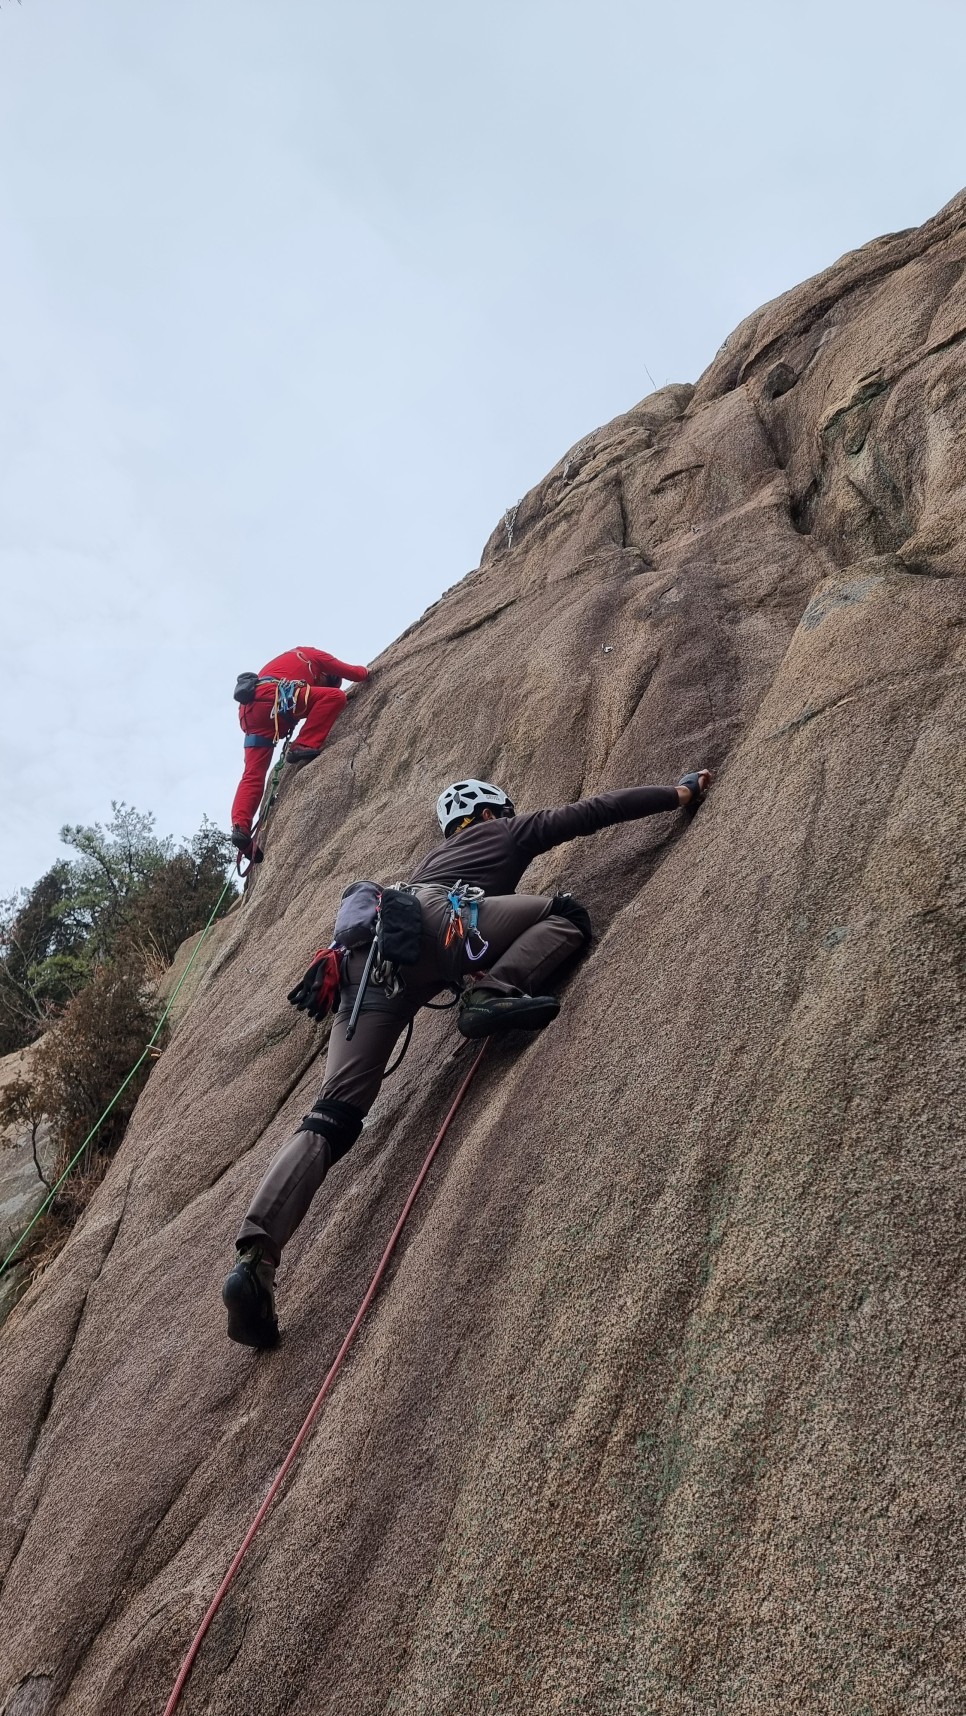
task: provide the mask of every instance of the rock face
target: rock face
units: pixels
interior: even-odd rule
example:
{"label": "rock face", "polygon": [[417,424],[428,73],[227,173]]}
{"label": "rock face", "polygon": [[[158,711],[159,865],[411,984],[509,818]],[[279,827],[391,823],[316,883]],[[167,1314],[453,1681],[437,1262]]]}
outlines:
{"label": "rock face", "polygon": [[[43,1203],[56,1176],[57,1151],[46,1122],[34,1129],[28,1126],[0,1128],[0,1262],[5,1258]],[[24,1049],[0,1058],[0,1090],[29,1074],[32,1050]],[[15,1300],[18,1283],[17,1268],[9,1268],[0,1279],[0,1324]]]}
{"label": "rock face", "polygon": [[280,1277],[284,1346],[266,1357],[227,1344],[218,1289],[251,1188],[319,1086],[325,1035],[287,1007],[283,996],[330,925],[342,885],[358,876],[400,877],[433,838],[432,802],[445,781],[468,771],[504,781],[524,807],[712,765],[719,778],[700,815],[627,825],[547,855],[526,878],[532,892],[568,887],[591,906],[600,942],[568,983],[561,1018],[542,1038],[492,1051],[433,1170],[370,1323],[204,1644],[180,1709],[218,1716],[256,1707],[262,1716],[479,1716],[479,1712],[936,1714],[964,1708],[963,1591],[963,1071],[966,194],[920,230],[880,239],[748,318],[695,387],[668,387],[581,442],[495,531],[480,565],[386,652],[316,765],[286,783],[257,887],[217,932],[216,954],[148,1087],[119,1157],[69,1246],[2,1328],[0,1710],[160,1713],[190,1637],[321,1382],[467,1061],[448,1014],[423,1015],[409,1056],[287,1251]]}

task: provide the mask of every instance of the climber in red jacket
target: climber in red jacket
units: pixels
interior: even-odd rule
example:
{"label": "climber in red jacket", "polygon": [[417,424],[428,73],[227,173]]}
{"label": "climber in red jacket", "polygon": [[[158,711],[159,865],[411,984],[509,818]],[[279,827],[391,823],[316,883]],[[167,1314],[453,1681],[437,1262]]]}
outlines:
{"label": "climber in red jacket", "polygon": [[305,719],[297,743],[288,745],[287,760],[291,765],[307,764],[317,757],[347,699],[341,688],[342,679],[363,683],[369,676],[365,666],[349,665],[323,651],[305,646],[287,651],[267,663],[258,674],[241,674],[234,694],[239,704],[239,721],[245,736],[244,771],[231,808],[231,841],[244,856],[252,855],[251,828],[262,796],[275,742],[290,737],[299,721]]}

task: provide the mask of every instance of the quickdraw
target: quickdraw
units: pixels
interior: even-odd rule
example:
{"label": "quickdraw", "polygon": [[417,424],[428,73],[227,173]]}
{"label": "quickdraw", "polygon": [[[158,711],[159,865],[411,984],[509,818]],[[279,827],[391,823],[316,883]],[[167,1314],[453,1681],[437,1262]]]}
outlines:
{"label": "quickdraw", "polygon": [[306,681],[286,680],[279,680],[276,685],[276,690],[273,708],[273,719],[276,743],[283,735],[282,722],[293,725],[299,719],[298,702],[300,693],[308,691]]}
{"label": "quickdraw", "polygon": [[[479,909],[485,890],[464,883],[459,879],[447,896],[450,912],[445,934],[444,945],[448,950],[454,942],[462,941],[468,960],[476,963],[486,955],[489,946],[478,927]],[[477,951],[473,951],[475,942]]]}

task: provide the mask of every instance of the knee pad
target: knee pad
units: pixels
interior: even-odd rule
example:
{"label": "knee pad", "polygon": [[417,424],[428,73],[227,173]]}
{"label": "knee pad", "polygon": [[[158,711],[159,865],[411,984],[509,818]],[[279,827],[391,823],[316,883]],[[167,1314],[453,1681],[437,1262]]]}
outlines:
{"label": "knee pad", "polygon": [[320,1098],[309,1113],[303,1117],[300,1123],[301,1130],[323,1135],[329,1144],[332,1164],[344,1156],[356,1141],[363,1128],[364,1113],[353,1105],[329,1098]]}
{"label": "knee pad", "polygon": [[590,916],[585,906],[570,894],[557,894],[551,899],[550,914],[564,917],[573,922],[583,936],[585,947],[590,945],[593,939],[593,931]]}

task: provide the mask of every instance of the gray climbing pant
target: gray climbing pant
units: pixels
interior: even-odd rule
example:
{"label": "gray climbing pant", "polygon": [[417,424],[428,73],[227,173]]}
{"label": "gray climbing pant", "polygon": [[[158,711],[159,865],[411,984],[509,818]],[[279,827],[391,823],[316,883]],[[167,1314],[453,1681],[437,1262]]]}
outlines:
{"label": "gray climbing pant", "polygon": [[[458,984],[479,968],[468,957],[462,942],[444,946],[449,912],[446,888],[424,884],[417,887],[423,912],[423,930],[419,961],[405,971],[405,989],[395,998],[370,985],[351,1041],[346,1041],[346,1029],[366,958],[365,949],[350,955],[342,1004],[329,1038],[325,1080],[314,1107],[324,1116],[326,1102],[351,1106],[361,1119],[373,1105],[397,1040],[418,1011],[448,985]],[[479,932],[488,945],[479,985],[502,994],[539,994],[552,973],[586,945],[583,933],[571,919],[553,912],[550,897],[514,894],[486,897],[479,907]],[[304,1217],[333,1160],[341,1154],[338,1120],[321,1132],[300,1130],[278,1151],[259,1186],[238,1235],[238,1246],[260,1243],[277,1264],[283,1248]]]}

